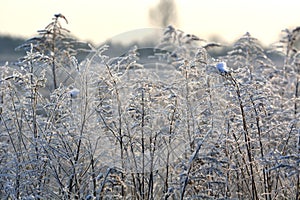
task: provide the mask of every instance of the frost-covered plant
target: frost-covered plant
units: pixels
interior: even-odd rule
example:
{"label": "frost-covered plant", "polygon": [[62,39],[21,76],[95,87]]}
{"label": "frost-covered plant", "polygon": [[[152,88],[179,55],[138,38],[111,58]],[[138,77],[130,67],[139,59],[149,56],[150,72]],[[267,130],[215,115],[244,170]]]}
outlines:
{"label": "frost-covered plant", "polygon": [[[119,177],[122,182],[128,184],[122,185],[111,194],[124,196],[137,196],[141,198],[152,198],[167,194],[171,187],[176,186],[175,181],[176,166],[180,157],[184,155],[185,149],[189,149],[187,157],[191,151],[190,145],[193,145],[195,136],[193,135],[198,131],[195,121],[193,126],[189,132],[190,136],[185,132],[187,126],[186,121],[186,114],[191,119],[193,118],[184,106],[183,110],[179,105],[184,103],[187,99],[181,95],[191,88],[193,88],[192,92],[196,94],[197,80],[197,70],[196,66],[204,64],[202,56],[205,56],[205,49],[199,47],[199,51],[195,53],[194,59],[190,63],[184,62],[188,66],[182,65],[176,70],[172,69],[165,80],[156,80],[159,75],[156,70],[152,71],[151,66],[146,67],[139,64],[137,50],[135,47],[122,57],[110,58],[103,56],[103,48],[96,50],[95,54],[90,57],[83,68],[89,67],[89,71],[95,72],[92,86],[96,97],[96,111],[98,116],[101,129],[110,142],[110,146],[117,144],[117,148],[109,150],[110,154],[114,155],[110,161],[113,166],[121,169]],[[186,140],[190,141],[178,148],[174,148],[182,141]],[[163,68],[173,64],[161,64],[162,70],[171,68]],[[103,198],[105,195],[104,191],[100,191]],[[182,79],[192,83],[181,82]],[[195,103],[196,99],[191,99]],[[179,119],[181,115],[183,120]]]}
{"label": "frost-covered plant", "polygon": [[[23,58],[22,61],[22,66],[20,70],[11,70],[11,74],[6,74],[1,82],[2,87],[2,100],[3,109],[1,114],[2,118],[1,123],[1,131],[3,136],[9,138],[6,145],[14,147],[9,149],[8,154],[12,157],[9,158],[6,166],[11,168],[5,175],[9,180],[15,182],[11,185],[13,192],[5,194],[9,197],[19,198],[22,196],[31,195],[38,196],[41,194],[41,190],[44,172],[42,159],[44,156],[41,150],[40,143],[40,139],[42,139],[42,133],[41,129],[45,116],[42,115],[43,111],[43,106],[46,102],[44,98],[40,95],[39,90],[44,87],[46,80],[43,72],[37,76],[33,73],[33,66],[35,62],[44,62],[48,59],[44,55],[37,52],[33,52],[33,46]],[[38,188],[35,190],[32,188]]]}
{"label": "frost-covered plant", "polygon": [[[49,94],[43,93],[48,78],[47,74],[48,66],[56,67],[65,67],[66,63],[63,59],[71,58],[66,53],[71,51],[67,48],[68,43],[57,20],[61,15],[55,15],[55,19],[53,23],[49,24],[43,32],[40,37],[33,38],[20,47],[26,49],[26,55],[19,60],[17,69],[10,68],[6,65],[1,73],[1,106],[2,110],[1,115],[1,139],[6,138],[4,143],[7,155],[3,157],[7,162],[1,170],[1,192],[2,196],[15,199],[24,198],[50,198],[71,197],[76,196],[80,197],[83,193],[78,194],[77,189],[83,186],[77,181],[87,173],[80,174],[80,170],[87,170],[83,167],[87,162],[81,160],[82,149],[81,144],[83,139],[84,125],[83,119],[85,111],[81,109],[82,112],[76,113],[71,109],[74,96],[71,96],[68,88],[63,83]],[[94,146],[89,146],[87,141],[86,148],[93,152]],[[82,166],[78,164],[79,160],[83,162]],[[88,160],[93,159],[89,155]],[[74,109],[78,107],[73,104]]]}
{"label": "frost-covered plant", "polygon": [[292,63],[293,62],[293,58],[299,51],[299,39],[300,27],[296,27],[296,28],[292,30],[286,29],[282,31],[283,33],[282,38],[277,46],[275,47],[279,49],[285,56],[285,60],[284,64],[287,65]]}
{"label": "frost-covered plant", "polygon": [[[211,43],[205,44],[202,40],[202,45],[199,43],[200,39],[190,34],[185,34],[180,31],[178,36],[176,30],[169,27],[166,30],[162,44],[158,46],[171,52],[169,60],[176,70],[177,75],[175,80],[170,79],[175,87],[176,91],[178,105],[177,110],[181,115],[180,119],[178,123],[180,125],[178,129],[184,141],[181,146],[184,150],[179,161],[175,164],[176,173],[179,177],[178,181],[173,183],[169,189],[174,192],[167,191],[166,196],[174,195],[182,199],[186,197],[194,198],[215,197],[214,195],[222,196],[221,192],[225,181],[218,168],[223,161],[221,157],[215,158],[211,155],[220,155],[217,148],[222,140],[221,132],[219,126],[223,126],[222,119],[222,110],[218,110],[217,107],[223,106],[222,95],[218,94],[217,85],[219,75],[214,67],[211,66],[213,61],[206,51],[206,48],[219,45]],[[206,177],[211,177],[210,182]],[[180,34],[186,36],[181,38]],[[208,137],[204,136],[209,133]],[[191,38],[185,42],[187,38]],[[202,175],[207,173],[207,176]]]}
{"label": "frost-covered plant", "polygon": [[[109,47],[104,45],[97,49],[91,46],[91,54],[79,65],[72,64],[76,52],[72,46],[73,42],[58,21],[65,16],[58,14],[38,37],[29,40],[21,47],[26,49],[26,55],[19,60],[19,68],[15,69],[5,66],[1,66],[0,79],[0,176],[0,196],[9,199],[186,199],[264,199],[299,198],[299,116],[298,112],[299,96],[299,55],[297,44],[299,28],[286,32],[287,36],[282,40],[286,62],[285,67],[277,66],[267,57],[259,42],[248,33],[241,37],[233,46],[225,57],[211,58],[205,49],[219,44],[207,43],[192,34],[187,34],[170,26],[166,28],[161,42],[154,50],[153,63],[141,64],[138,46],[134,46],[124,55],[110,58],[104,54]],[[65,82],[58,80],[59,69],[68,69],[70,65],[76,72],[76,81]],[[53,86],[45,96],[44,90],[48,83]]]}
{"label": "frost-covered plant", "polygon": [[192,34],[187,34],[182,31],[177,29],[172,26],[168,26],[164,31],[163,36],[160,42],[155,48],[161,50],[166,53],[162,54],[164,59],[170,62],[179,62],[184,60],[191,59],[194,57],[197,52],[199,46],[201,46],[201,43],[205,43],[203,42],[205,41],[196,36]]}
{"label": "frost-covered plant", "polygon": [[[246,198],[256,199],[260,198],[271,199],[280,195],[287,195],[289,192],[293,197],[297,192],[297,187],[287,189],[283,189],[281,182],[290,182],[287,178],[280,179],[280,174],[286,170],[277,171],[277,176],[274,169],[278,169],[276,164],[271,161],[275,157],[269,157],[284,146],[285,151],[292,138],[297,139],[293,133],[295,129],[293,124],[288,130],[287,122],[292,118],[280,115],[281,105],[276,99],[276,88],[281,86],[274,84],[278,79],[278,75],[279,71],[267,57],[255,38],[252,38],[248,33],[236,42],[228,56],[219,59],[226,60],[231,69],[229,73],[220,73],[207,69],[198,78],[202,75],[211,75],[207,79],[209,81],[205,88],[210,88],[208,101],[210,105],[210,115],[206,115],[205,120],[210,122],[211,131],[208,139],[201,141],[201,150],[196,149],[191,157],[194,160],[188,162],[182,166],[184,170],[181,175],[183,182],[181,195],[188,196],[195,198],[237,198],[241,199]],[[286,145],[282,145],[280,139],[284,134],[288,134],[287,138]],[[294,176],[290,183],[297,183],[297,176]],[[296,167],[293,165],[287,164],[287,166]],[[291,162],[287,159],[287,163]],[[297,143],[292,142],[292,145]]]}
{"label": "frost-covered plant", "polygon": [[269,179],[270,178],[266,172],[268,166],[261,165],[261,159],[264,160],[267,149],[265,148],[268,142],[267,138],[268,132],[263,132],[271,128],[268,124],[267,108],[269,104],[269,90],[271,86],[269,78],[274,72],[272,63],[267,57],[256,39],[247,33],[233,46],[233,50],[229,52],[227,58],[229,63],[236,67],[234,71],[226,78],[229,82],[228,90],[230,107],[228,110],[228,143],[229,145],[228,154],[232,169],[235,173],[229,173],[229,178],[233,178],[232,183],[237,183],[236,193],[243,194],[238,198],[244,198],[259,199],[261,194],[265,194],[264,198],[271,198],[267,194],[271,194]]}
{"label": "frost-covered plant", "polygon": [[[274,166],[272,169],[278,174],[286,173],[289,176],[282,176],[286,178],[289,177],[289,183],[293,185],[290,191],[284,191],[284,196],[286,193],[295,194],[295,199],[299,198],[300,184],[300,178],[299,171],[295,170],[295,169],[299,168],[299,136],[300,131],[299,126],[299,60],[299,44],[300,28],[296,27],[294,30],[284,29],[284,34],[277,48],[284,56],[284,65],[281,72],[278,76],[281,80],[273,83],[281,86],[281,91],[276,93],[280,95],[280,106],[281,116],[279,119],[283,131],[283,141],[280,143],[278,152],[276,162],[273,161]],[[279,192],[278,195],[282,195]]]}
{"label": "frost-covered plant", "polygon": [[[281,68],[274,66],[266,56],[261,48],[248,33],[240,39],[226,58],[228,62],[233,64],[234,70],[230,75],[225,77],[228,96],[227,100],[230,105],[230,109],[227,109],[228,131],[227,140],[230,148],[227,149],[231,165],[233,173],[228,174],[232,179],[231,183],[237,183],[236,187],[239,198],[249,198],[254,199],[263,198],[268,199],[277,198],[279,194],[284,196],[289,193],[293,197],[297,192],[297,187],[286,189],[279,183],[290,182],[287,178],[280,179],[280,174],[286,170],[280,171],[273,170],[276,165],[273,161],[275,152],[286,153],[287,149],[294,149],[297,142],[296,125],[297,124],[289,110],[293,108],[293,104],[288,103],[289,101],[285,96],[292,97],[286,94],[291,92],[286,89],[285,94],[277,92],[285,88],[284,79],[288,82],[291,81],[285,78]],[[282,140],[284,134],[287,139]],[[298,178],[293,178],[292,183]],[[276,156],[279,159],[280,153]]]}
{"label": "frost-covered plant", "polygon": [[52,22],[47,25],[43,30],[38,31],[39,35],[28,40],[23,44],[16,48],[18,50],[23,50],[27,51],[31,49],[31,51],[40,53],[47,57],[47,62],[38,62],[34,63],[34,69],[33,73],[37,74],[46,69],[47,77],[48,80],[47,85],[47,89],[51,92],[56,89],[62,84],[65,85],[73,83],[75,78],[78,65],[77,58],[75,57],[78,53],[77,47],[80,43],[68,34],[70,31],[63,27],[60,20],[63,19],[67,24],[68,22],[64,15],[60,14],[55,14]]}

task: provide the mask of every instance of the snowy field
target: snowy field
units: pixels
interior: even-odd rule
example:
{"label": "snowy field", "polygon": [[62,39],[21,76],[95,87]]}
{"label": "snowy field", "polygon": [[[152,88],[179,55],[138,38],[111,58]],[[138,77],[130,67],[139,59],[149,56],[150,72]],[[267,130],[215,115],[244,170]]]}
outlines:
{"label": "snowy field", "polygon": [[[239,38],[225,56],[213,57],[208,53],[211,48],[218,48],[221,44],[206,42],[194,35],[185,33],[170,26],[165,28],[155,47],[146,50],[149,54],[141,54],[143,47],[134,46],[121,56],[109,57],[105,53],[111,48],[107,46],[73,49],[77,41],[69,36],[60,24],[61,16],[56,15],[52,22],[35,37],[28,40],[20,48],[28,53],[15,66],[1,65],[0,96],[0,199],[267,199],[299,199],[300,185],[299,163],[300,157],[299,90],[299,41],[300,29],[287,30],[278,45],[272,49],[284,61],[283,65],[274,64],[258,41],[248,33]],[[76,55],[80,50],[90,53],[83,62],[77,63]]]}

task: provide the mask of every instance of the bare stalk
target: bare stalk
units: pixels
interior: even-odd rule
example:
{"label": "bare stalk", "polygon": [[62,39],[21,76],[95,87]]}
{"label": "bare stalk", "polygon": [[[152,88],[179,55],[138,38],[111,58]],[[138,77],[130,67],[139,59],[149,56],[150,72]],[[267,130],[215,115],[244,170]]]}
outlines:
{"label": "bare stalk", "polygon": [[230,75],[231,80],[236,89],[236,91],[235,89],[237,95],[240,109],[242,118],[243,126],[244,140],[246,147],[248,160],[249,162],[250,172],[252,191],[252,199],[258,199],[258,197],[255,179],[254,174],[253,165],[253,161],[251,149],[252,149],[251,144],[250,137],[249,133],[246,119],[246,115],[240,91],[239,85],[235,79]]}
{"label": "bare stalk", "polygon": [[[166,172],[164,184],[164,193],[168,193],[169,183],[170,160],[170,156],[171,152],[170,150],[172,139],[172,137],[174,133],[174,129],[175,117],[177,110],[177,99],[175,99],[174,106],[174,107],[171,111],[171,116],[169,120],[169,126],[168,141],[165,141],[165,142],[167,146],[167,150],[166,167]],[[165,199],[169,198],[168,197],[166,194]]]}
{"label": "bare stalk", "polygon": [[[109,75],[113,83],[114,90],[116,94],[117,105],[118,117],[118,127],[117,134],[118,134],[117,138],[116,138],[119,143],[120,149],[120,156],[122,169],[126,168],[125,167],[124,150],[123,134],[122,127],[122,106],[121,102],[120,97],[118,86],[114,76],[113,75],[110,68],[108,64],[106,63],[105,65]],[[125,195],[125,189],[122,183],[121,190],[121,194],[123,198]],[[124,175],[122,172],[122,182],[124,179]]]}
{"label": "bare stalk", "polygon": [[[264,149],[262,141],[262,132],[260,124],[260,115],[255,105],[255,103],[251,95],[250,98],[255,115],[256,125],[258,137],[260,150],[261,158],[264,159]],[[268,170],[266,166],[264,166],[262,171],[263,173],[263,181],[264,187],[265,199],[268,200],[268,199],[270,200],[272,199],[271,192],[270,179],[268,172],[267,174],[267,170]]]}
{"label": "bare stalk", "polygon": [[182,200],[184,199],[184,197],[186,189],[188,183],[191,170],[192,167],[195,159],[196,159],[202,146],[206,140],[208,136],[212,131],[211,128],[205,135],[202,140],[199,140],[197,147],[190,157],[188,164],[188,165],[187,169],[185,173],[185,177],[183,183],[182,187],[181,185],[180,200]]}

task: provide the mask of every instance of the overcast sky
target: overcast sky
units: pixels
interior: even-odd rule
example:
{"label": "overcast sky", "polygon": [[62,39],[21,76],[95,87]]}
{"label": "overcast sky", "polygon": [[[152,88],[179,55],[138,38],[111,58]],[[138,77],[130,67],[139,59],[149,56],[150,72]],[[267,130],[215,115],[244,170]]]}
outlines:
{"label": "overcast sky", "polygon": [[[157,4],[159,0],[0,0],[0,33],[28,37],[34,36],[37,30],[42,29],[50,22],[54,14],[61,13],[67,17],[69,23],[64,26],[70,30],[73,35],[83,40],[89,40],[98,44],[121,33],[137,29],[153,27],[150,23],[149,16],[149,9]],[[257,38],[264,44],[268,45],[277,41],[281,30],[288,28],[294,28],[300,24],[300,1],[294,0],[247,0],[176,0],[178,15],[178,28],[188,33],[192,33],[204,39],[208,39],[213,35],[217,35],[230,43],[248,31],[253,36]]]}

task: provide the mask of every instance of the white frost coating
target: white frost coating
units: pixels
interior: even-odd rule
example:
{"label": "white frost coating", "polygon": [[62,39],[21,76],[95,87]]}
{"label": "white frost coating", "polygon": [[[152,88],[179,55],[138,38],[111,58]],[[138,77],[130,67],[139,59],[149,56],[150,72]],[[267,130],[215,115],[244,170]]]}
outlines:
{"label": "white frost coating", "polygon": [[228,67],[227,66],[226,62],[219,62],[216,64],[216,68],[217,68],[219,72],[224,73],[229,73],[230,71]]}
{"label": "white frost coating", "polygon": [[80,90],[76,88],[73,88],[73,89],[69,91],[69,93],[72,99],[73,98],[77,98],[78,94],[79,96]]}

